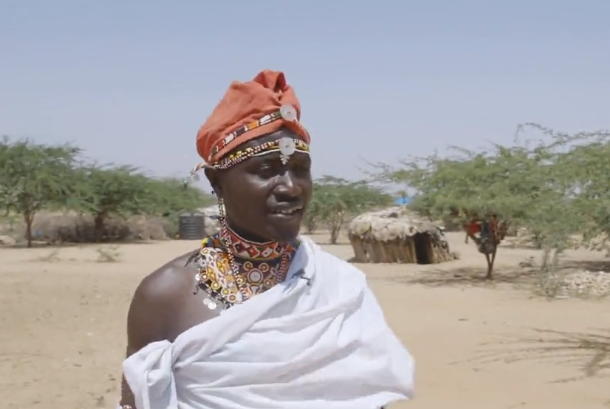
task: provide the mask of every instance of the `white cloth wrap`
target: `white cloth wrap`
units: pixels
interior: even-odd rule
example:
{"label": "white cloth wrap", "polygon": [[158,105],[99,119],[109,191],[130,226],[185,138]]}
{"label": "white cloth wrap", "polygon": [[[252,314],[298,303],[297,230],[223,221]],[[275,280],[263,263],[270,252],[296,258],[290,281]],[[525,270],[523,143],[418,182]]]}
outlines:
{"label": "white cloth wrap", "polygon": [[413,398],[414,361],[388,326],[379,305],[367,285],[364,274],[350,264],[323,251],[308,238],[301,238],[302,244],[296,254],[285,282],[246,302],[226,310],[219,316],[183,332],[173,343],[167,341],[153,342],[124,361],[124,375],[134,395],[137,409],[373,409],[394,401]]}

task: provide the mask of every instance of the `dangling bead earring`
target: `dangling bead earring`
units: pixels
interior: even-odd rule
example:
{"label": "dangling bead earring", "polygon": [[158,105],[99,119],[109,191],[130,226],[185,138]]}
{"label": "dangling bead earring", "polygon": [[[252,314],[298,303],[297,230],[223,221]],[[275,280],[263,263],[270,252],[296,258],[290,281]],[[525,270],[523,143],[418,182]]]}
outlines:
{"label": "dangling bead earring", "polygon": [[241,295],[240,303],[246,301],[248,297],[247,287],[246,289],[244,282],[237,280],[236,278],[239,274],[239,268],[235,260],[231,245],[231,240],[226,219],[224,200],[220,197],[218,197],[218,205],[220,229],[219,237],[223,243],[225,247],[229,261],[230,268],[233,279],[237,284],[238,289]]}
{"label": "dangling bead earring", "polygon": [[219,219],[222,225],[223,223],[224,225],[226,218],[225,211],[224,200],[220,197],[218,197],[217,202],[219,215]]}
{"label": "dangling bead earring", "polygon": [[225,210],[224,201],[221,197],[217,197],[217,202],[219,218],[220,230],[220,238],[224,243],[229,251],[229,238],[228,229]]}

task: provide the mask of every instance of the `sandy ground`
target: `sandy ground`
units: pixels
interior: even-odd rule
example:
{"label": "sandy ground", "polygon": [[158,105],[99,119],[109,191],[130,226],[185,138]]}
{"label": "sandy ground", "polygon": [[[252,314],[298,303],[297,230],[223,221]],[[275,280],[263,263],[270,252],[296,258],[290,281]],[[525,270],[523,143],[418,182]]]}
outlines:
{"label": "sandy ground", "polygon": [[[529,289],[532,279],[518,264],[537,254],[534,250],[502,248],[498,256],[497,283],[491,285],[478,279],[483,273],[484,261],[472,244],[465,245],[461,233],[449,236],[452,249],[461,253],[461,260],[434,266],[402,265],[361,265],[385,311],[389,322],[414,355],[417,362],[417,399],[393,408],[503,409],[516,408],[593,409],[610,407],[610,340],[610,301],[561,300],[550,302],[534,296]],[[118,262],[98,262],[100,246],[23,249],[0,249],[0,399],[2,408],[113,408],[118,394],[118,384],[125,345],[125,317],[132,292],[143,276],[166,261],[196,247],[197,242],[174,242],[123,245],[114,250],[121,255]],[[566,262],[598,263],[603,261],[600,254],[572,251]],[[350,246],[326,246],[328,251],[347,259],[353,256]],[[323,243],[327,236],[315,236]]]}

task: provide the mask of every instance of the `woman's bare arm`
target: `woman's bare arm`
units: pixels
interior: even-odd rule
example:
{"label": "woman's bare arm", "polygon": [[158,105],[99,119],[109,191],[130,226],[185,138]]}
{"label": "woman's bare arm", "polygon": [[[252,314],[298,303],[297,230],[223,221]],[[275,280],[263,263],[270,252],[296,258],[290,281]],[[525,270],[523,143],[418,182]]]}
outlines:
{"label": "woman's bare arm", "polygon": [[[121,393],[119,406],[123,409],[135,409],[135,399],[131,390],[123,374],[121,378]],[[127,356],[128,358],[131,354],[128,349]]]}
{"label": "woman's bare arm", "polygon": [[[127,346],[126,357],[130,356],[151,343],[167,339],[168,325],[171,321],[171,317],[176,313],[177,292],[182,290],[176,282],[175,275],[166,265],[144,278],[137,288],[132,299],[127,318]],[[122,375],[120,404],[122,408],[136,409],[134,396],[124,376]]]}

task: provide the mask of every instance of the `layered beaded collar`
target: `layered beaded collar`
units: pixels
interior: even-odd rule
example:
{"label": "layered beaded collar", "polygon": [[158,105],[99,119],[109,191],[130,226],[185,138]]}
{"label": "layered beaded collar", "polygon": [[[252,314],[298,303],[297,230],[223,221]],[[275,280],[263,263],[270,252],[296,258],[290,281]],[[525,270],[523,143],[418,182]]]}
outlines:
{"label": "layered beaded collar", "polygon": [[198,272],[196,276],[197,290],[202,289],[207,295],[203,302],[209,309],[216,309],[220,304],[225,309],[237,304],[244,302],[253,296],[261,293],[284,281],[291,261],[299,244],[298,240],[284,244],[276,242],[258,243],[249,241],[243,238],[226,226],[222,229],[224,234],[217,234],[203,239],[201,250],[191,259],[198,264]]}
{"label": "layered beaded collar", "polygon": [[270,261],[281,258],[284,253],[294,251],[298,245],[297,240],[288,243],[270,242],[259,243],[251,241],[245,239],[229,228],[227,228],[227,235],[230,241],[228,244],[230,250],[237,259],[263,261]]}

